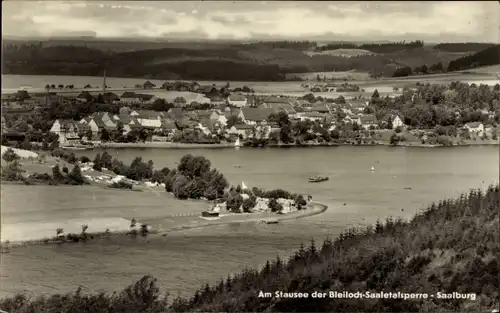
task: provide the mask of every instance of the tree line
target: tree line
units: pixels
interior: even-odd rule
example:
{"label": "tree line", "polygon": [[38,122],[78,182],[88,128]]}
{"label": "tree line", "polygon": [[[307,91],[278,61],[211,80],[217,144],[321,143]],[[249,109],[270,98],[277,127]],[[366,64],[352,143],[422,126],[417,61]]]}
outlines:
{"label": "tree line", "polygon": [[474,43],[470,42],[472,43],[441,43],[434,46],[432,47],[435,49],[443,51],[452,52],[476,52],[484,50],[494,46],[494,44],[490,43]]}
{"label": "tree line", "polygon": [[[258,269],[247,268],[212,285],[206,284],[200,288],[190,297],[171,298],[161,293],[158,281],[152,276],[145,277],[116,294],[84,294],[81,289],[63,295],[41,296],[33,298],[26,294],[18,294],[0,300],[0,308],[9,312],[111,312],[208,312],[286,312],[294,310],[304,312],[369,312],[373,311],[394,312],[440,312],[491,311],[499,305],[498,257],[500,248],[497,220],[500,195],[500,185],[488,187],[487,191],[473,190],[455,199],[449,199],[432,204],[407,222],[401,219],[388,218],[363,228],[353,228],[343,231],[336,239],[328,238],[319,246],[312,240],[308,246],[302,246],[287,260],[278,256]],[[259,297],[260,291],[273,293],[276,289],[288,293],[339,290],[353,292],[361,290],[376,292],[406,292],[435,294],[441,292],[475,293],[478,298],[474,301],[430,298],[409,301],[400,299],[316,299]]]}
{"label": "tree line", "polygon": [[408,42],[404,41],[385,43],[365,43],[361,44],[347,43],[332,43],[321,46],[316,47],[316,51],[323,51],[339,49],[361,49],[376,53],[389,53],[403,50],[411,48],[416,48],[424,46],[424,42],[420,40]]}

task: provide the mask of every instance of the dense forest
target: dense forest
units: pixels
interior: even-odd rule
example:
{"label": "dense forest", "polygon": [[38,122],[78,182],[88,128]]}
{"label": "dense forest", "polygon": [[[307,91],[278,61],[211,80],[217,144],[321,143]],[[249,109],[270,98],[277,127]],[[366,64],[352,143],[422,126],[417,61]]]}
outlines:
{"label": "dense forest", "polygon": [[484,50],[489,48],[493,46],[495,46],[495,44],[489,43],[441,43],[436,45],[432,48],[442,51],[453,52],[476,52]]}
{"label": "dense forest", "polygon": [[[327,239],[319,246],[313,241],[306,247],[302,247],[287,260],[278,257],[274,260],[269,260],[261,269],[247,269],[214,285],[205,285],[188,298],[163,298],[156,279],[148,275],[117,294],[85,294],[80,290],[64,295],[43,296],[31,299],[25,293],[1,300],[0,308],[11,313],[64,312],[72,313],[89,312],[151,312],[322,312],[490,312],[499,306],[499,227],[500,186],[489,186],[488,191],[472,190],[456,199],[448,199],[431,205],[409,221],[389,218],[384,223],[378,222],[363,229],[349,229],[333,240]],[[437,296],[413,300],[369,298],[353,299],[310,298],[313,291],[360,292],[380,292],[425,293],[429,295],[459,293],[475,293],[475,299],[441,299]],[[308,298],[275,297],[276,289],[288,293],[309,293]],[[259,297],[259,291],[272,293],[271,297]]]}
{"label": "dense forest", "polygon": [[322,51],[340,49],[360,49],[367,50],[374,53],[388,53],[414,48],[420,48],[424,46],[424,42],[419,40],[408,42],[408,43],[404,41],[400,42],[386,43],[379,43],[381,44],[373,43],[358,44],[350,43],[337,43],[329,44],[322,46],[316,48],[317,51]]}
{"label": "dense forest", "polygon": [[482,66],[486,66],[500,64],[500,45],[495,45],[491,47],[479,52],[469,56],[465,56],[458,59],[450,62],[448,66],[448,71],[452,71],[465,70],[474,68]]}

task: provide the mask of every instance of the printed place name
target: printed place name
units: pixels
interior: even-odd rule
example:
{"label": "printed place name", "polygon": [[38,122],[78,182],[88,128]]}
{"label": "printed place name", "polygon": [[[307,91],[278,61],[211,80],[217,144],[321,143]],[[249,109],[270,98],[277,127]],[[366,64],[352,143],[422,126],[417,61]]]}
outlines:
{"label": "printed place name", "polygon": [[379,292],[374,292],[368,291],[364,292],[330,291],[326,292],[322,291],[315,291],[311,293],[305,292],[285,292],[283,291],[267,292],[260,291],[258,297],[261,298],[282,298],[307,299],[311,298],[316,299],[323,299],[327,298],[332,299],[391,299],[414,300],[434,298],[435,299],[459,299],[476,301],[476,294],[472,293],[460,293],[456,292],[448,293],[439,292],[430,294],[426,293],[416,293],[394,292],[387,292],[383,291]]}

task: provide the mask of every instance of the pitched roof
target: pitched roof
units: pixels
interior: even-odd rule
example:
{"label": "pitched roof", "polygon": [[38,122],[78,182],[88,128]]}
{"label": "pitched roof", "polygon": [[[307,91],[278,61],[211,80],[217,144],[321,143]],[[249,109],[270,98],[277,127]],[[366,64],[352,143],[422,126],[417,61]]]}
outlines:
{"label": "pitched roof", "polygon": [[201,121],[199,122],[202,126],[207,128],[209,129],[213,129],[219,122],[215,120],[208,119],[204,118],[206,119],[199,120]]}
{"label": "pitched roof", "polygon": [[329,113],[332,111],[330,105],[327,103],[317,103],[319,104],[315,104],[310,110],[312,111],[324,113]]}
{"label": "pitched roof", "polygon": [[252,125],[244,124],[237,124],[233,126],[238,130],[254,129]]}
{"label": "pitched roof", "polygon": [[238,94],[231,94],[228,99],[228,100],[233,101],[246,101],[246,97],[242,95]]}
{"label": "pitched roof", "polygon": [[174,120],[166,118],[161,120],[162,124],[162,128],[165,129],[169,130],[173,130],[177,129],[177,127]]}
{"label": "pitched roof", "polygon": [[302,99],[300,99],[296,101],[297,105],[303,106],[307,106],[311,104],[308,100]]}
{"label": "pitched roof", "polygon": [[291,104],[291,103],[290,99],[281,97],[274,96],[270,96],[263,99],[263,103],[286,103]]}
{"label": "pitched roof", "polygon": [[210,85],[203,85],[198,88],[198,92],[204,93],[217,92],[218,90],[218,88],[214,86]]}
{"label": "pitched roof", "polygon": [[360,117],[361,122],[364,123],[373,123],[377,121],[376,116],[372,114],[367,114],[369,115],[364,115]]}
{"label": "pitched roof", "polygon": [[472,123],[467,123],[466,126],[470,128],[476,128],[481,127],[479,126],[483,123],[477,122],[470,122]]}
{"label": "pitched roof", "polygon": [[135,92],[127,91],[123,93],[120,98],[137,98],[137,96]]}
{"label": "pitched roof", "polygon": [[139,110],[135,112],[139,113],[137,117],[143,119],[157,119],[163,116],[163,113],[161,112],[156,111],[152,110]]}
{"label": "pitched roof", "polygon": [[207,110],[197,110],[193,112],[198,119],[205,118],[209,118],[214,112],[215,111]]}
{"label": "pitched roof", "polygon": [[167,116],[173,119],[179,119],[183,117],[184,115],[184,110],[183,112],[182,108],[170,108],[168,112],[167,111]]}
{"label": "pitched roof", "polygon": [[315,112],[304,112],[303,115],[304,117],[319,118],[325,118],[327,115],[325,113]]}
{"label": "pitched roof", "polygon": [[277,102],[269,102],[263,104],[262,107],[274,110],[274,112],[280,111],[280,110],[284,111],[289,114],[292,114],[296,112],[292,104],[291,103]]}
{"label": "pitched roof", "polygon": [[270,114],[275,113],[275,109],[264,108],[258,107],[260,108],[249,108],[243,107],[245,108],[241,108],[241,112],[242,112],[244,117],[246,120],[258,122],[266,120],[269,116]]}

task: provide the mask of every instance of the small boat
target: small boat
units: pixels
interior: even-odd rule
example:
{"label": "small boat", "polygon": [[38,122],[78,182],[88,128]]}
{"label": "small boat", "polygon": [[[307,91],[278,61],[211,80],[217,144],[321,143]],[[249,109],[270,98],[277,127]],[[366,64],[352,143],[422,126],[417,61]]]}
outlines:
{"label": "small boat", "polygon": [[240,140],[238,137],[234,145],[236,149],[237,148],[241,147],[241,145]]}
{"label": "small boat", "polygon": [[219,212],[211,211],[203,211],[202,213],[202,217],[219,217]]}
{"label": "small boat", "polygon": [[413,188],[411,187],[406,187],[403,189],[407,190],[411,190]]}
{"label": "small boat", "polygon": [[374,172],[375,170],[373,166],[371,168],[371,172]]}
{"label": "small boat", "polygon": [[314,183],[328,181],[329,179],[328,177],[322,176],[313,176],[309,177],[309,182]]}
{"label": "small boat", "polygon": [[204,218],[219,218],[220,207],[219,206],[216,202],[217,200],[217,195],[215,201],[214,199],[214,204],[210,210],[203,211],[201,217]]}

